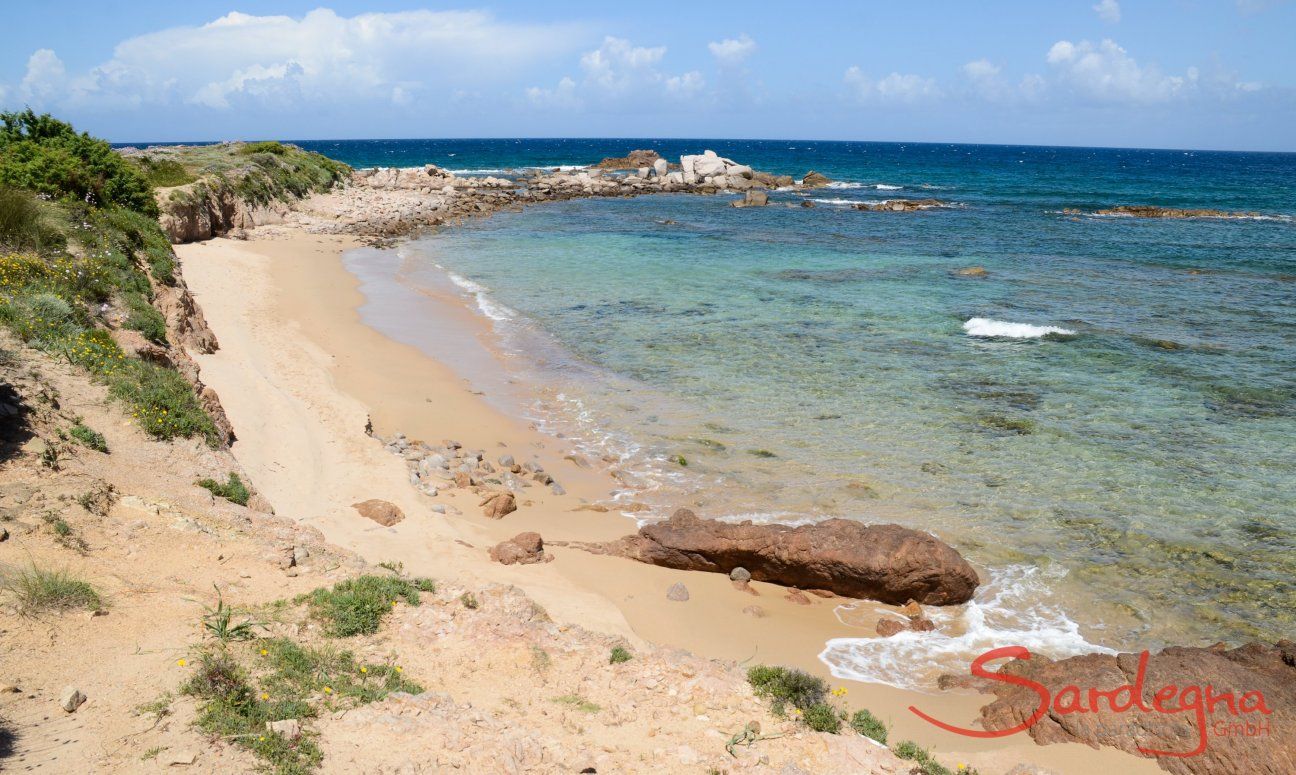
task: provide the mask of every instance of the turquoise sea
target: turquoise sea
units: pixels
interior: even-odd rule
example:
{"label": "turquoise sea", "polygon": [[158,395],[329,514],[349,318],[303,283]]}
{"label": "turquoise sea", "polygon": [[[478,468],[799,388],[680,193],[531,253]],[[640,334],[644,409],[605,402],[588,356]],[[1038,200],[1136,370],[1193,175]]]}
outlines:
{"label": "turquoise sea", "polygon": [[[796,522],[833,516],[899,522],[934,532],[963,551],[990,581],[972,605],[941,613],[941,634],[890,638],[846,637],[829,643],[822,657],[841,675],[900,683],[898,664],[958,665],[988,647],[1018,643],[1056,655],[1089,650],[1296,636],[1296,154],[910,144],[633,139],[301,142],[354,166],[436,164],[472,175],[521,167],[584,165],[637,148],[655,148],[668,157],[710,149],[759,169],[798,176],[815,169],[836,181],[811,193],[775,192],[768,208],[733,209],[730,196],[669,195],[553,203],[472,222],[400,247],[402,283],[455,282],[490,317],[518,375],[537,387],[520,411],[598,454],[620,457],[635,493],[664,513],[690,504],[706,515]],[[1123,203],[1255,212],[1253,219],[1156,220],[1067,214]],[[915,213],[860,213],[849,204],[895,198],[940,198],[955,206]],[[984,267],[983,278],[959,275],[967,267]]]}

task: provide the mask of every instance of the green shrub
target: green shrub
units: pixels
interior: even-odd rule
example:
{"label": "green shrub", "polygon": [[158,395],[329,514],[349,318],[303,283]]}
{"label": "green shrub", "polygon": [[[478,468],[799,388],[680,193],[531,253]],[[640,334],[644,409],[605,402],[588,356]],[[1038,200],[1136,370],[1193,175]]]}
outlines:
{"label": "green shrub", "polygon": [[801,721],[814,731],[836,734],[840,732],[842,721],[842,713],[830,704],[826,703],[817,703],[803,710]]}
{"label": "green shrub", "polygon": [[179,186],[194,182],[196,178],[180,163],[174,159],[164,158],[156,158],[145,154],[132,159],[139,167],[150,185],[155,188]]}
{"label": "green shrub", "polygon": [[251,494],[236,472],[230,472],[226,482],[222,483],[210,478],[205,478],[198,481],[197,485],[207,490],[215,496],[220,497],[240,505],[246,506]]}
{"label": "green shrub", "polygon": [[129,313],[125,321],[125,327],[139,332],[144,335],[146,339],[156,344],[167,345],[167,330],[165,318],[158,310],[154,308],[142,294],[130,294],[127,298]]}
{"label": "green shrub", "polygon": [[609,664],[617,664],[630,661],[633,657],[631,653],[626,649],[620,646],[616,646],[610,651]]}
{"label": "green shrub", "polygon": [[850,721],[851,727],[859,734],[872,739],[884,745],[886,744],[888,731],[884,723],[878,719],[869,711],[864,708],[855,712]]}
{"label": "green shrub", "polygon": [[117,205],[156,217],[157,209],[150,186],[141,171],[113,150],[107,142],[76,132],[72,126],[47,114],[37,116],[30,108],[24,111],[0,113],[0,183],[31,190],[59,199],[84,202],[97,206]]}
{"label": "green shrub", "polygon": [[761,665],[750,668],[748,672],[748,680],[758,696],[769,699],[776,715],[785,715],[788,704],[804,713],[811,708],[824,703],[828,693],[828,686],[825,681],[800,670],[782,667]]}
{"label": "green shrub", "polygon": [[276,155],[284,155],[289,152],[289,148],[283,144],[277,141],[259,141],[247,143],[239,149],[239,153],[245,155],[253,155],[261,153],[268,153]]}
{"label": "green shrub", "polygon": [[47,570],[33,564],[24,569],[8,570],[0,575],[0,589],[13,596],[19,610],[25,614],[34,615],[47,612],[59,612],[77,608],[89,610],[99,610],[103,604],[101,596],[91,584],[74,576],[66,570]]}
{"label": "green shrub", "polygon": [[69,429],[69,435],[85,447],[99,452],[106,453],[109,451],[105,438],[102,434],[90,428],[82,423],[78,422]]}
{"label": "green shrub", "polygon": [[16,334],[26,342],[41,349],[54,349],[74,335],[81,327],[76,319],[73,307],[55,293],[38,292],[16,298],[11,304],[6,304],[0,313]]}
{"label": "green shrub", "polygon": [[365,575],[340,582],[329,589],[322,588],[297,598],[296,602],[308,602],[313,616],[325,622],[331,635],[345,637],[361,634],[371,634],[377,631],[383,618],[398,599],[412,605],[419,605],[419,591],[434,591],[434,587],[428,579],[412,581],[404,578],[385,576]]}

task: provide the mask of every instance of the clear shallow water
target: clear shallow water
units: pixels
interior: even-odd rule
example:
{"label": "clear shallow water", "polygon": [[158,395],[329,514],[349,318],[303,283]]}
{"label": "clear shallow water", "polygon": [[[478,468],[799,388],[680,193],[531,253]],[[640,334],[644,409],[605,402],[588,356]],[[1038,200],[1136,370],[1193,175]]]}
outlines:
{"label": "clear shallow water", "polygon": [[[888,144],[578,140],[574,141],[414,141],[409,145],[304,144],[353,164],[420,164],[477,170],[587,163],[637,147],[656,147],[669,155],[709,148],[760,168],[796,175],[814,168],[843,183],[810,194],[821,206],[733,210],[727,197],[666,196],[558,203],[495,216],[404,247],[406,282],[443,282],[443,267],[479,298],[542,388],[534,410],[552,429],[623,454],[631,479],[663,508],[697,502],[705,513],[792,521],[830,516],[893,520],[934,531],[964,551],[992,580],[973,606],[950,613],[941,640],[841,638],[822,655],[840,675],[895,681],[892,666],[928,661],[962,667],[978,651],[1028,637],[1052,652],[1296,635],[1296,224],[1296,155]],[[1265,219],[1168,221],[1065,216],[1062,208],[1092,209],[1119,203],[1258,211]],[[911,214],[857,212],[835,202],[897,197],[940,197],[959,207]],[[970,334],[1043,334],[1005,324],[1060,328],[1074,334],[1008,338]],[[969,265],[989,271],[975,280],[954,273]],[[801,195],[781,192],[774,204],[800,205]]]}

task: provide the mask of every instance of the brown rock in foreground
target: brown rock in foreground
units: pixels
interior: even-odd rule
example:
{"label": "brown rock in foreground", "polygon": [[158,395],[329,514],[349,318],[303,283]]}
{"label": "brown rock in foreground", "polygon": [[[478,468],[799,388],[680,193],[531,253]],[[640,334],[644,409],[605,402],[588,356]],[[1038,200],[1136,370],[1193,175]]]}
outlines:
{"label": "brown rock in foreground", "polygon": [[390,527],[400,522],[405,518],[401,509],[392,503],[378,499],[371,499],[352,505],[361,516],[374,521],[383,526]]}
{"label": "brown rock in foreground", "polygon": [[[1068,706],[1075,700],[1089,710],[1089,688],[1106,691],[1138,682],[1140,654],[1086,654],[1054,662],[1034,654],[1029,661],[1013,660],[1000,670],[1047,686],[1054,703],[1051,708],[1028,732],[1040,744],[1072,742],[1112,746],[1140,756],[1139,749],[1187,754],[1205,746],[1192,756],[1157,756],[1159,766],[1177,775],[1213,775],[1217,773],[1247,773],[1251,775],[1287,775],[1296,771],[1296,642],[1282,641],[1274,645],[1252,643],[1229,651],[1222,644],[1208,648],[1171,647],[1150,656],[1142,681],[1142,701],[1151,713],[1134,707],[1125,712],[1113,712],[1109,701],[1098,698],[1098,712],[1060,712],[1059,706]],[[1033,689],[995,681],[976,682],[981,691],[992,691],[999,698],[980,710],[985,729],[1008,729],[1020,724],[1034,713],[1041,699]],[[1205,725],[1199,720],[1193,693],[1204,692],[1209,683],[1213,697],[1232,692],[1237,715],[1230,714],[1226,701],[1209,706],[1204,695],[1199,697]],[[1173,684],[1178,689],[1161,704],[1166,709],[1189,708],[1179,713],[1156,712],[1154,702],[1157,692]],[[1252,692],[1260,692],[1270,714],[1243,711],[1256,703]],[[1080,687],[1079,697],[1064,689],[1068,686]]]}
{"label": "brown rock in foreground", "polygon": [[749,570],[752,579],[793,587],[827,589],[847,597],[872,599],[898,605],[912,599],[925,604],[946,605],[969,601],[979,582],[976,571],[952,548],[928,534],[895,525],[868,525],[839,518],[800,527],[746,522],[735,524],[701,519],[687,509],[679,509],[668,521],[643,526],[638,534],[610,543],[581,546],[589,551],[628,557],[642,562],[679,569],[728,573],[737,566]]}
{"label": "brown rock in foreground", "polygon": [[809,171],[802,177],[801,185],[808,187],[820,187],[826,185],[831,182],[831,179],[815,171]]}
{"label": "brown rock in foreground", "polygon": [[542,538],[537,532],[523,532],[512,538],[496,545],[489,550],[489,555],[492,560],[505,565],[520,564],[532,564],[552,561],[553,557],[544,551]]}

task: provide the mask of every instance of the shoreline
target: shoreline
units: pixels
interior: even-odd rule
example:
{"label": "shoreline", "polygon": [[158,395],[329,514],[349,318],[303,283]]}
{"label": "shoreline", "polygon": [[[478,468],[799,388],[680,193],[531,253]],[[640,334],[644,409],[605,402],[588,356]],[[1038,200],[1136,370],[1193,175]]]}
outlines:
{"label": "shoreline", "polygon": [[[276,227],[279,239],[221,240],[177,246],[188,282],[222,346],[216,354],[197,356],[204,380],[218,392],[239,436],[232,452],[282,515],[318,527],[329,541],[357,551],[371,561],[399,560],[416,572],[517,584],[562,622],[679,647],[710,658],[792,665],[829,677],[817,655],[829,638],[872,633],[872,620],[856,631],[841,624],[833,599],[802,608],[785,600],[780,587],[756,583],[759,599],[735,590],[722,575],[676,571],[556,546],[553,564],[503,567],[486,559],[485,548],[525,530],[539,531],[547,541],[602,541],[634,532],[634,522],[618,514],[571,510],[583,502],[605,500],[618,483],[599,469],[583,469],[564,459],[566,441],[542,434],[496,408],[459,375],[415,345],[394,341],[362,322],[360,281],[344,267],[343,254],[361,244],[353,238],[307,234],[289,227]],[[1072,744],[1041,747],[1023,735],[1009,743],[976,741],[937,730],[906,710],[911,703],[938,717],[959,721],[974,718],[988,695],[928,695],[880,685],[833,680],[849,689],[851,706],[868,708],[893,726],[894,739],[913,739],[946,757],[998,773],[1024,760],[1061,772],[1085,772],[1117,764],[1123,772],[1159,771],[1154,761]],[[528,492],[520,510],[495,523],[480,516],[473,494],[449,490],[432,500],[411,487],[403,462],[364,433],[367,420],[382,437],[399,431],[433,441],[449,437],[493,456],[507,452],[521,460],[535,458],[564,485],[567,495]],[[426,299],[450,325],[425,337],[467,336],[486,349],[489,325],[456,294]],[[408,517],[393,529],[370,526],[348,504],[374,497],[398,503]],[[686,604],[666,601],[665,589],[682,580],[692,595]],[[740,610],[756,602],[769,616],[754,619]],[[439,502],[463,513],[444,516],[430,510]]]}

